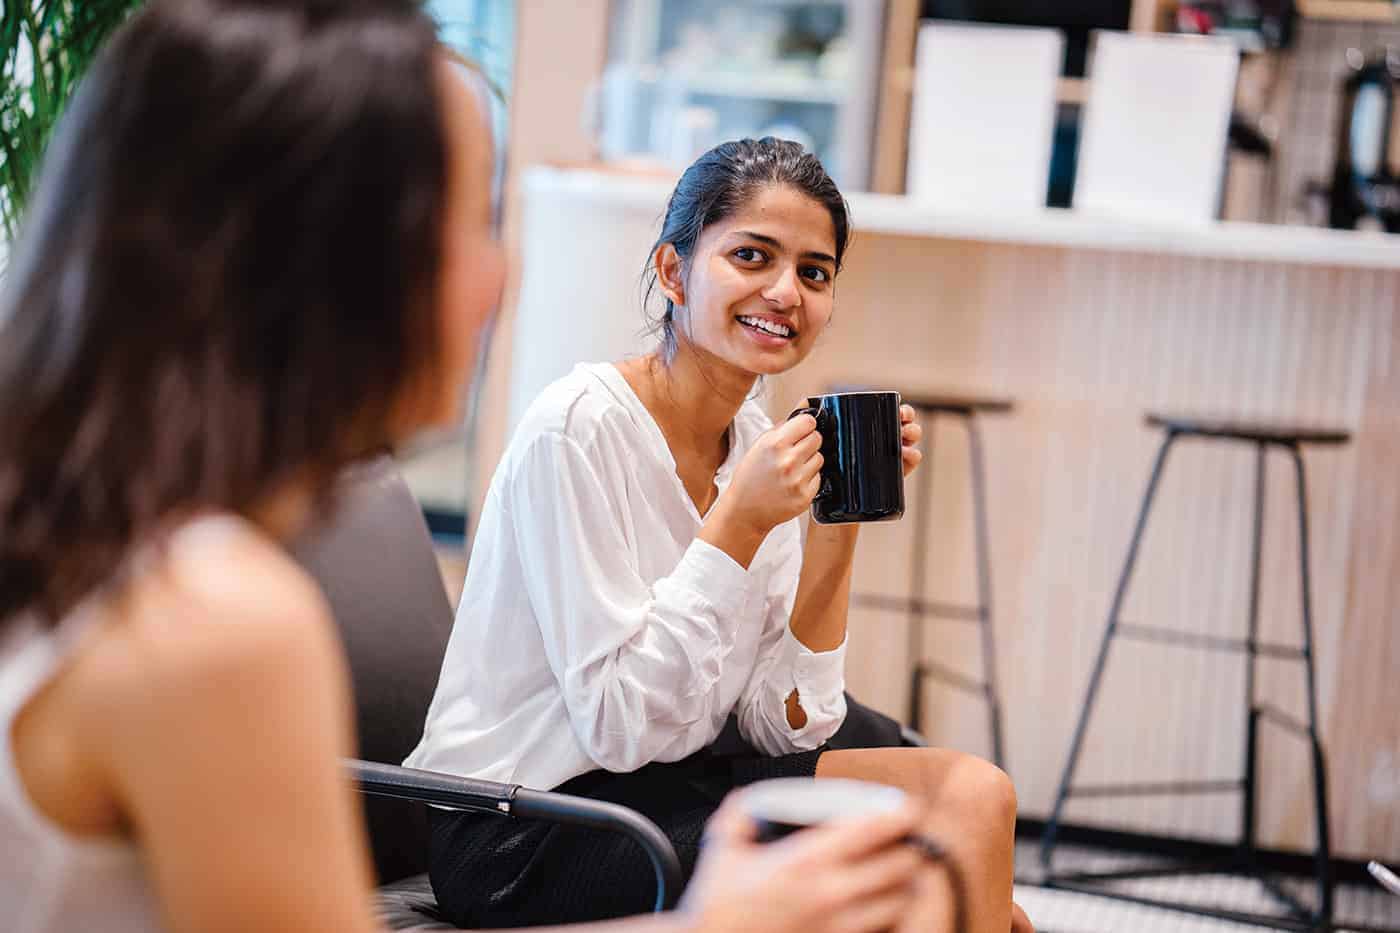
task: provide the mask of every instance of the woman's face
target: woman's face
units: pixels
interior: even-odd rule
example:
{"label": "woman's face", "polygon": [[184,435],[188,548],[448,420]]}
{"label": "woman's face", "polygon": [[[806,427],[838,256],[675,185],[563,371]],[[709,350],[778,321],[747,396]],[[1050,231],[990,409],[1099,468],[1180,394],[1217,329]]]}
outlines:
{"label": "woman's face", "polygon": [[681,273],[674,249],[666,244],[659,252],[664,291],[685,310],[677,311],[682,338],[749,375],[773,375],[789,370],[808,355],[833,314],[835,265],[835,229],[830,213],[821,203],[789,186],[779,184],[762,187],[736,213],[706,228],[699,238],[686,273]]}
{"label": "woman's face", "polygon": [[500,301],[506,272],[504,252],[497,239],[492,191],[494,152],[490,127],[481,101],[464,68],[442,59],[438,68],[448,152],[448,171],[442,237],[442,263],[439,275],[439,384],[431,387],[432,400],[425,404],[418,427],[454,425],[460,418],[464,389],[472,374],[483,329]]}

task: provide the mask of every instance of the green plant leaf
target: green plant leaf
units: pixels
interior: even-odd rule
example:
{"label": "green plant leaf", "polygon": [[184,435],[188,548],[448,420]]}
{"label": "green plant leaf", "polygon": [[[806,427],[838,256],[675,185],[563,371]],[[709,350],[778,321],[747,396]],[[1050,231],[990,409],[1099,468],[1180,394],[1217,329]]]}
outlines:
{"label": "green plant leaf", "polygon": [[4,4],[0,22],[0,222],[6,235],[13,237],[25,208],[46,145],[71,96],[105,40],[145,0],[0,0]]}

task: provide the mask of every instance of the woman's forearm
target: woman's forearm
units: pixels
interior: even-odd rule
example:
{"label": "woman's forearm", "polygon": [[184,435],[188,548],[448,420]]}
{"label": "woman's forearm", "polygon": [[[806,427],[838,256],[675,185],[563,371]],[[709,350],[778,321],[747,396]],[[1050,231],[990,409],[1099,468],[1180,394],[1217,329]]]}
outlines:
{"label": "woman's forearm", "polygon": [[721,496],[704,521],[697,537],[725,553],[743,568],[747,570],[770,529],[756,527],[735,515],[728,501]]}
{"label": "woman's forearm", "polygon": [[793,635],[813,652],[832,651],[845,641],[848,618],[848,606],[853,564],[859,525],[822,525],[813,523],[809,529],[795,602],[789,625]]}

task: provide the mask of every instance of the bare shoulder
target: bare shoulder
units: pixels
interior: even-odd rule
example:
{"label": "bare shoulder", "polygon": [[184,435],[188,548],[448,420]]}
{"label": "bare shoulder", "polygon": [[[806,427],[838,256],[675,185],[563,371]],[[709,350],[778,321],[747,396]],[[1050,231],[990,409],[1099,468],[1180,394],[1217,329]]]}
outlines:
{"label": "bare shoulder", "polygon": [[269,637],[287,647],[320,634],[329,634],[329,612],[319,588],[277,542],[247,522],[230,517],[218,517],[191,524],[174,533],[154,556],[148,572],[141,575],[123,601],[122,613],[135,638],[151,637],[163,642],[174,636],[188,635],[195,640],[214,639],[220,642],[249,640],[254,644]]}
{"label": "bare shoulder", "polygon": [[291,702],[327,715],[348,704],[348,680],[338,638],[320,589],[274,541],[241,520],[220,518],[200,521],[175,533],[133,577],[112,604],[100,643],[82,659],[89,667],[93,701],[102,703],[109,715],[102,717],[113,729],[172,734],[221,718],[284,708]]}
{"label": "bare shoulder", "polygon": [[[328,618],[326,605],[318,586],[276,541],[251,524],[233,517],[216,517],[185,526],[168,539],[144,585],[148,608],[178,607],[196,610],[205,622],[245,627],[268,623],[290,630],[318,627]],[[145,618],[160,618],[159,613]]]}

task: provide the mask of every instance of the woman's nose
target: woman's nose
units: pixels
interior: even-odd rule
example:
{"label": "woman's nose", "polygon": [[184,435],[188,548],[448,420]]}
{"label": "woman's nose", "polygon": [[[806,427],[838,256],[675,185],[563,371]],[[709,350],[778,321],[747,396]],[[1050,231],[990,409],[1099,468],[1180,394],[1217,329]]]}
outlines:
{"label": "woman's nose", "polygon": [[776,279],[763,291],[763,297],[777,308],[784,309],[799,306],[801,302],[801,296],[797,280],[796,270],[792,268],[781,269]]}

